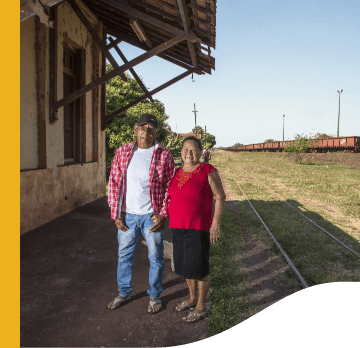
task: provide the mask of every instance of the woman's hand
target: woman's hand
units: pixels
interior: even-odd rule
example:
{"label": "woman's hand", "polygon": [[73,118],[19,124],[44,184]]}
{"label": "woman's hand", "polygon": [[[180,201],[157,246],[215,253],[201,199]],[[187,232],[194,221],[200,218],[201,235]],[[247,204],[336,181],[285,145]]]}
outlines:
{"label": "woman's hand", "polygon": [[149,231],[152,232],[157,232],[162,228],[165,223],[165,217],[159,214],[154,214],[151,218],[154,222],[154,224],[150,229]]}
{"label": "woman's hand", "polygon": [[213,223],[210,229],[210,241],[211,243],[215,243],[219,241],[220,239],[220,224],[216,224],[215,226]]}

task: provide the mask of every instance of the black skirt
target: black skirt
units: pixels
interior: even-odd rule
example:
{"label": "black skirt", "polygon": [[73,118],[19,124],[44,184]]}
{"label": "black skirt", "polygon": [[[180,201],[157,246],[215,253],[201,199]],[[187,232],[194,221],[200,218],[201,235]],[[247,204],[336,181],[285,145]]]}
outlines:
{"label": "black skirt", "polygon": [[175,271],[175,273],[186,279],[201,279],[210,274],[209,262],[210,246],[210,235],[209,231],[196,230],[192,229],[172,229],[173,245],[173,256]]}

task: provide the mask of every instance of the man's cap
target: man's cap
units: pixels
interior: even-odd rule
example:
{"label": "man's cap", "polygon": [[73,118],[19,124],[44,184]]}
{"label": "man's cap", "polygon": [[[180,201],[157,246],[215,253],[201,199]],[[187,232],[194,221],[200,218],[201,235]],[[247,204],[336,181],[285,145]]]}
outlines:
{"label": "man's cap", "polygon": [[155,116],[150,114],[144,114],[142,115],[141,115],[137,123],[138,126],[143,124],[147,123],[154,127],[156,129],[158,128],[158,124],[157,120]]}

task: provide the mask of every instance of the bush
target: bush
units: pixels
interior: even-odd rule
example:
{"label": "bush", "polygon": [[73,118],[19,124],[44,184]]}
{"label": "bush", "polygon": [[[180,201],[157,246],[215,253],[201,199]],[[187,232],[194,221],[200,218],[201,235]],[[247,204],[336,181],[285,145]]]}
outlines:
{"label": "bush", "polygon": [[296,134],[295,136],[295,140],[293,141],[288,145],[284,148],[284,151],[295,154],[296,156],[296,161],[299,161],[300,164],[305,154],[309,149],[311,147],[316,147],[315,142],[316,144],[316,140],[310,135],[309,137],[303,134]]}

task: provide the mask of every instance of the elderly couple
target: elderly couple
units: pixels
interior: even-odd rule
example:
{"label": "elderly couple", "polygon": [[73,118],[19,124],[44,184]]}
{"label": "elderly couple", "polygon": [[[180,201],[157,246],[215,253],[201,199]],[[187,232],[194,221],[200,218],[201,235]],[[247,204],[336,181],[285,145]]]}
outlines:
{"label": "elderly couple", "polygon": [[[183,142],[181,154],[184,165],[176,171],[173,158],[169,150],[155,140],[159,131],[156,117],[149,114],[143,114],[134,127],[135,141],[119,147],[115,154],[109,179],[108,202],[111,209],[111,217],[118,229],[118,259],[117,278],[119,295],[107,305],[109,309],[116,309],[130,298],[132,290],[132,277],[134,265],[134,257],[136,246],[142,233],[148,247],[148,257],[150,262],[148,294],[150,298],[147,312],[153,314],[161,311],[162,303],[160,297],[162,290],[162,282],[164,270],[163,235],[165,219],[169,217],[169,225],[172,229],[175,273],[185,278],[189,289],[189,297],[175,308],[180,312],[190,308],[195,308],[183,320],[190,323],[196,322],[205,316],[205,302],[210,283],[209,256],[210,244],[218,241],[220,237],[220,222],[224,207],[225,195],[218,172],[212,165],[200,162],[202,147],[200,140],[194,137],[188,137]],[[213,198],[216,202],[213,214]]]}

